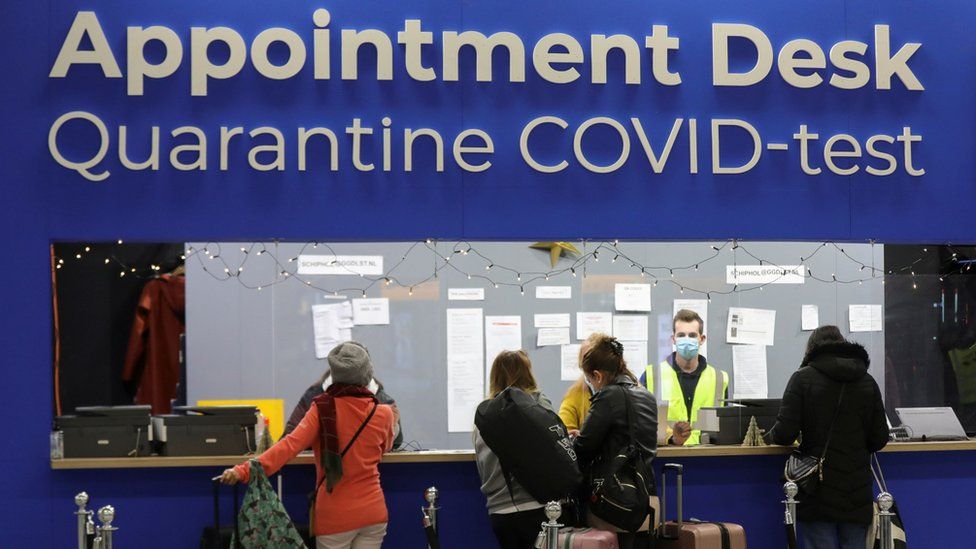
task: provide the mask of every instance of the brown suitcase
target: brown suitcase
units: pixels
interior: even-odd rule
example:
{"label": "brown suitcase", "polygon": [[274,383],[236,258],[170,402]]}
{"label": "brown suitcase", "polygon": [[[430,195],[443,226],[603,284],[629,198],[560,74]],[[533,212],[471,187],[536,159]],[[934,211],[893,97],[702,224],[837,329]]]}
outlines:
{"label": "brown suitcase", "polygon": [[[682,494],[683,466],[679,464],[665,464],[662,476],[661,521],[657,549],[746,549],[746,538],[743,526],[736,524],[715,522],[683,521],[683,505]],[[677,498],[677,521],[666,521],[667,505],[667,478],[669,470],[676,472]]]}

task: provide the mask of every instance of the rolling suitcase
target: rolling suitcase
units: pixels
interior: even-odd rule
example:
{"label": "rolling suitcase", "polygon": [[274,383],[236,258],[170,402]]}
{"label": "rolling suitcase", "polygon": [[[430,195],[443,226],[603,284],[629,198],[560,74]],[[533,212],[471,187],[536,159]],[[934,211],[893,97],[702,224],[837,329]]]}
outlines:
{"label": "rolling suitcase", "polygon": [[[238,527],[237,520],[238,512],[239,490],[237,484],[233,485],[233,511],[234,525],[220,526],[220,513],[219,508],[220,488],[221,484],[216,478],[213,482],[214,502],[213,500],[214,518],[213,526],[208,526],[204,528],[200,542],[200,549],[227,549],[231,548],[232,542],[232,537],[235,536]],[[240,539],[238,535],[236,539]]]}
{"label": "rolling suitcase", "polygon": [[[683,466],[679,464],[665,464],[662,479],[661,515],[662,521],[657,544],[657,549],[746,549],[746,539],[744,529],[738,524],[716,522],[684,521],[683,516],[682,486]],[[669,470],[676,472],[677,498],[677,522],[665,521],[667,510],[667,478]]]}
{"label": "rolling suitcase", "polygon": [[618,539],[615,533],[594,528],[563,528],[559,530],[558,541],[558,547],[561,549],[618,549]]}

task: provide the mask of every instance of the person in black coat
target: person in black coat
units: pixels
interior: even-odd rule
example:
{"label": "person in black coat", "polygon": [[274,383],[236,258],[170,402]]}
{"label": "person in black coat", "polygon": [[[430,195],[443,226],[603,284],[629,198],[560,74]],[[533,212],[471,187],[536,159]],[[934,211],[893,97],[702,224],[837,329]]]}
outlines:
{"label": "person in black coat", "polygon": [[848,549],[852,548],[863,549],[873,514],[872,474],[870,470],[871,454],[882,449],[888,441],[889,431],[880,389],[868,370],[870,361],[864,346],[846,341],[837,326],[824,326],[812,331],[803,361],[788,383],[777,420],[768,437],[776,444],[791,445],[801,437],[799,450],[806,455],[820,457],[826,444],[835,412],[836,416],[824,464],[823,479],[815,493],[799,495],[798,513],[800,535],[804,549],[835,548]]}
{"label": "person in black coat", "polygon": [[[600,334],[587,339],[588,348],[581,356],[580,366],[586,379],[596,391],[591,398],[591,407],[578,436],[574,440],[574,449],[585,478],[591,478],[593,471],[608,463],[630,442],[629,425],[625,399],[629,396],[636,422],[634,426],[636,445],[640,448],[647,474],[645,486],[649,494],[656,494],[652,463],[657,447],[657,407],[654,395],[641,386],[623,359],[623,345],[613,337]],[[637,539],[646,539],[647,532],[638,534],[618,533],[619,548],[626,549],[636,546]]]}

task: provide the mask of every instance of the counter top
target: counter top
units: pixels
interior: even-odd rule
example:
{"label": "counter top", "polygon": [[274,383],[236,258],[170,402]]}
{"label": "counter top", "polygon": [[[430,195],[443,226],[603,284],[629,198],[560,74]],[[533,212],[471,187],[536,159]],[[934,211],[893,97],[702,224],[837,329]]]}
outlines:
{"label": "counter top", "polygon": [[[51,461],[51,469],[109,469],[132,468],[200,467],[226,467],[240,463],[246,458],[242,456],[203,456],[181,457],[154,456],[133,458],[69,458]],[[727,446],[699,446],[695,447],[661,447],[658,452],[658,458],[709,457],[762,455],[786,455],[792,447],[775,446],[755,447]],[[470,462],[475,460],[474,450],[426,450],[424,451],[394,452],[384,455],[383,463],[424,463],[447,462]],[[890,443],[882,452],[919,452],[976,450],[976,440],[963,441],[901,442]],[[288,465],[311,465],[314,461],[313,455],[309,453],[300,455],[290,461]]]}

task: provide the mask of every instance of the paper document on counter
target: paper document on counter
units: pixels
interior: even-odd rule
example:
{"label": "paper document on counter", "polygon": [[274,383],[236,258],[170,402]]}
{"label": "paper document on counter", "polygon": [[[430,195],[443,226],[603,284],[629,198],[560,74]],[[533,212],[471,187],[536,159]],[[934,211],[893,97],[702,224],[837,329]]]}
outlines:
{"label": "paper document on counter", "polygon": [[615,310],[620,311],[651,312],[651,284],[615,284]]}
{"label": "paper document on counter", "polygon": [[612,319],[612,314],[608,312],[577,312],[577,339],[584,340],[594,333],[604,333],[608,335],[612,335],[613,328]]}
{"label": "paper document on counter", "polygon": [[645,315],[613,315],[613,336],[622,341],[648,341],[648,317]]}
{"label": "paper document on counter", "polygon": [[808,331],[816,329],[819,325],[819,307],[816,305],[802,305],[801,312],[801,331]]}
{"label": "paper document on counter", "polygon": [[339,303],[314,305],[311,307],[313,322],[313,330],[316,358],[322,359],[327,357],[328,353],[341,342],[352,340],[351,329],[353,325],[352,305],[348,300]]}
{"label": "paper document on counter", "polygon": [[390,325],[389,298],[374,298],[368,299],[352,299],[353,311],[353,323],[356,325]]}

